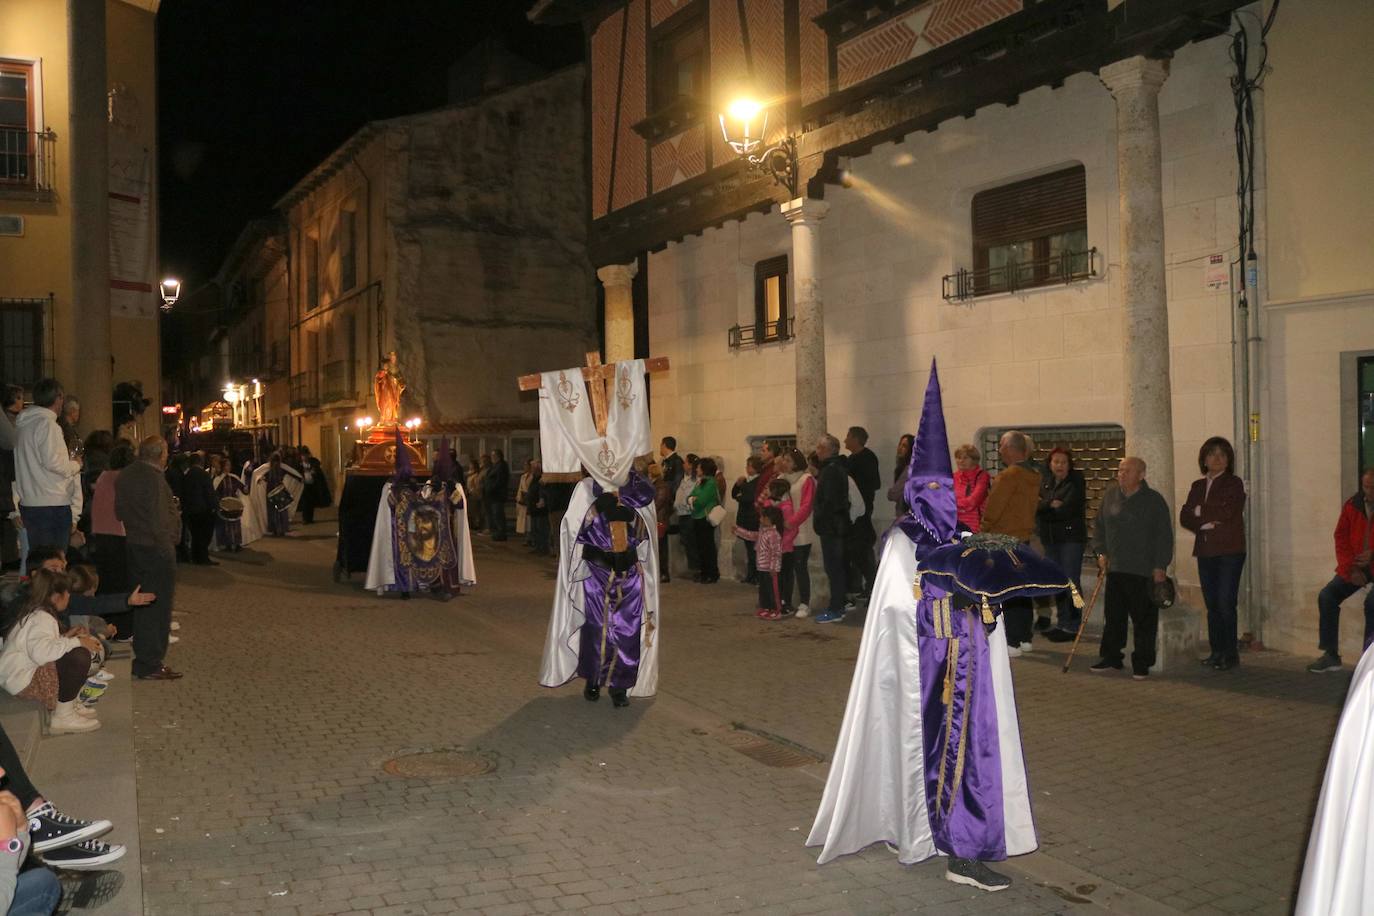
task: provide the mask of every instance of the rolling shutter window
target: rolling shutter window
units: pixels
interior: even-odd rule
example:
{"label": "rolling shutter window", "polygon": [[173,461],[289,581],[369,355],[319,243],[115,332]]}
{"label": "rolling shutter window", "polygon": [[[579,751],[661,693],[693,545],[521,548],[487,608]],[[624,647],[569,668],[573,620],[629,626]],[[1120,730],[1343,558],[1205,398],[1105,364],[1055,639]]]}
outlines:
{"label": "rolling shutter window", "polygon": [[1016,242],[1031,241],[1086,228],[1086,187],[1084,166],[1078,165],[1070,168],[977,193],[972,199],[972,229],[976,261],[985,259],[987,249]]}

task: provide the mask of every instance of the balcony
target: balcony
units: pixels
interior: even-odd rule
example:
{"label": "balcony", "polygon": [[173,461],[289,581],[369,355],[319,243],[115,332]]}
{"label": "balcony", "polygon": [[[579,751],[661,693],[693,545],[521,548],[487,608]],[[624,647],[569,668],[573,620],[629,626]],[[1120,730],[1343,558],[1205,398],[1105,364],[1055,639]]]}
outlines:
{"label": "balcony", "polygon": [[0,128],[0,197],[18,199],[52,200],[55,192],[57,154],[56,149],[56,135],[52,130],[26,131],[13,128]]}
{"label": "balcony", "polygon": [[793,318],[783,320],[743,326],[735,325],[728,330],[728,347],[733,350],[745,347],[756,347],[762,344],[780,342],[791,339],[793,330]]}
{"label": "balcony", "polygon": [[320,401],[327,404],[336,402],[356,400],[357,394],[353,360],[338,360],[326,364],[323,369]]}
{"label": "balcony", "polygon": [[1012,260],[1002,266],[980,270],[959,269],[956,273],[943,277],[943,298],[947,301],[960,301],[979,296],[1015,292],[1023,289],[1069,283],[1097,276],[1097,251],[1095,247],[1084,251],[1067,251],[1043,260],[1020,262]]}
{"label": "balcony", "polygon": [[289,392],[291,409],[299,409],[316,408],[320,405],[319,388],[319,377],[317,373],[307,372],[291,376],[289,383]]}

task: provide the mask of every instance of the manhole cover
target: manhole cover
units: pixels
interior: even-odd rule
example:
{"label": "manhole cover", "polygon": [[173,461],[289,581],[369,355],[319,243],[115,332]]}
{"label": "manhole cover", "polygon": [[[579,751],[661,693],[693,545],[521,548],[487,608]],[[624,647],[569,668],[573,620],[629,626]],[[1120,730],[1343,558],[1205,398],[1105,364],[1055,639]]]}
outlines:
{"label": "manhole cover", "polygon": [[459,751],[440,750],[420,752],[399,756],[383,763],[383,771],[394,776],[417,779],[459,779],[484,775],[495,770],[495,764],[483,755]]}
{"label": "manhole cover", "polygon": [[786,744],[740,730],[719,737],[721,742],[736,751],[766,766],[777,768],[797,768],[819,763],[822,758]]}

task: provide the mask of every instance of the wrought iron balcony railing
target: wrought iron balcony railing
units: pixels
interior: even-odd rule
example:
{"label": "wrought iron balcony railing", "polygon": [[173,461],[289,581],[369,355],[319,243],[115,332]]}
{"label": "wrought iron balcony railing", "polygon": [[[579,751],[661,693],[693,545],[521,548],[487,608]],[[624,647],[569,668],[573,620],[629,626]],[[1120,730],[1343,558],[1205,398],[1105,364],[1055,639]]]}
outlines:
{"label": "wrought iron balcony railing", "polygon": [[320,399],[322,403],[353,400],[357,397],[352,360],[338,360],[326,364],[323,369]]}
{"label": "wrought iron balcony railing", "polygon": [[1065,284],[1098,276],[1098,254],[1095,247],[1085,251],[1067,252],[1043,260],[1020,262],[1013,260],[1002,266],[980,270],[961,269],[954,273],[943,277],[943,298],[947,301],[961,301],[973,297],[1057,284]]}
{"label": "wrought iron balcony railing", "polygon": [[790,339],[793,335],[793,319],[790,317],[784,320],[732,327],[728,331],[728,345],[730,349],[738,349],[745,346],[757,346],[765,343],[778,342]]}
{"label": "wrought iron balcony railing", "polygon": [[32,192],[40,196],[51,195],[55,189],[56,167],[56,135],[52,130],[30,131],[0,126],[0,190]]}
{"label": "wrought iron balcony railing", "polygon": [[319,393],[319,375],[311,371],[292,375],[289,382],[290,402],[292,408],[311,408],[318,407],[320,402]]}

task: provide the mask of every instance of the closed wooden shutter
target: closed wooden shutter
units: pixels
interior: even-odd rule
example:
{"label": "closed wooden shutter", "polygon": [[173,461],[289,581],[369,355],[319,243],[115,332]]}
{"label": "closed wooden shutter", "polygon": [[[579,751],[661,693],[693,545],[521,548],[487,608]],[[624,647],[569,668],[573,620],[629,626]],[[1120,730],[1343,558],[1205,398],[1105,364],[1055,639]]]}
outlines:
{"label": "closed wooden shutter", "polygon": [[1086,187],[1084,166],[1078,165],[1063,170],[976,193],[972,201],[972,228],[975,251],[1018,241],[1027,241],[1086,227]]}

